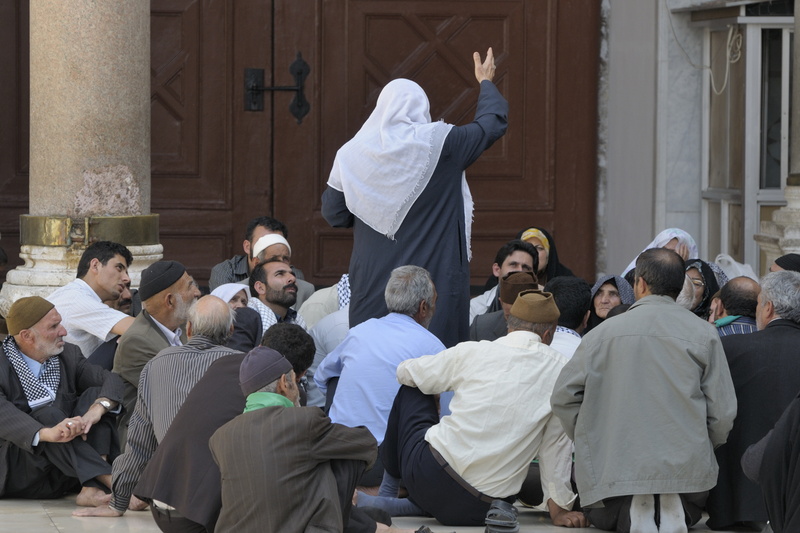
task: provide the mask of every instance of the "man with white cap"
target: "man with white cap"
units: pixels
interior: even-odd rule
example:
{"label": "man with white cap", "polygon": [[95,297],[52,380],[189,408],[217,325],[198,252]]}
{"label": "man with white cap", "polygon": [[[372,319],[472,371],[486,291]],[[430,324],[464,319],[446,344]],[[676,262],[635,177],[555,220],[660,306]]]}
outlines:
{"label": "man with white cap", "polygon": [[[287,241],[288,231],[285,225],[277,219],[267,216],[261,216],[250,221],[247,226],[243,243],[244,255],[237,255],[214,266],[210,275],[209,288],[213,291],[219,286],[226,283],[246,283],[254,267],[259,263],[271,257],[280,257],[290,264],[291,254],[291,249]],[[292,266],[292,271],[297,279],[298,293],[295,308],[299,309],[302,304],[314,291],[314,286],[302,279],[302,273]],[[273,236],[282,238],[274,241],[261,240],[264,236]],[[272,249],[273,244],[283,244],[285,248],[276,246]]]}
{"label": "man with white cap", "polygon": [[12,498],[57,498],[79,487],[78,505],[93,506],[108,500],[105,490],[111,486],[111,461],[119,451],[114,419],[106,413],[117,411],[122,395],[122,384],[119,377],[87,361],[76,346],[63,342],[67,332],[61,324],[61,317],[53,304],[37,296],[20,298],[12,305],[6,318],[9,334],[0,347],[0,496]]}
{"label": "man with white cap", "polygon": [[[570,511],[576,497],[570,486],[572,445],[550,407],[550,396],[559,373],[568,359],[549,347],[560,314],[551,294],[529,289],[519,294],[508,317],[508,334],[494,341],[466,342],[437,354],[404,361],[397,367],[397,378],[401,385],[390,414],[381,456],[386,472],[405,481],[410,500],[444,524],[469,526],[488,525],[487,531],[510,531],[519,525],[510,505],[526,477],[531,461],[536,457],[540,459],[543,491],[553,524],[568,527],[586,527],[588,523],[582,513]],[[453,390],[455,394],[450,404],[451,414],[440,419],[434,395]]]}

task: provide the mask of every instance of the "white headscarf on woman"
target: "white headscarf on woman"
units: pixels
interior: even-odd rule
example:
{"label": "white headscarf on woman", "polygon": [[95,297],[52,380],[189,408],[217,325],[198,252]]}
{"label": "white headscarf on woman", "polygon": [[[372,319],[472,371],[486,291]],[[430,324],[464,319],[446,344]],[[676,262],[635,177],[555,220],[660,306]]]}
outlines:
{"label": "white headscarf on woman", "polygon": [[[685,259],[698,257],[699,254],[696,243],[692,236],[687,232],[679,228],[668,228],[659,233],[651,243],[641,251],[643,252],[649,249],[656,248],[662,248],[674,238],[679,240],[679,244],[687,245],[688,251],[688,255]],[[635,268],[637,255],[622,273],[623,278],[630,270]]]}
{"label": "white headscarf on woman", "polygon": [[240,291],[245,291],[246,299],[249,298],[249,286],[241,283],[227,283],[219,286],[211,292],[211,295],[218,297],[227,303]]}
{"label": "white headscarf on woman", "polygon": [[[412,80],[396,79],[386,85],[379,95],[375,109],[355,136],[338,150],[328,182],[329,187],[344,193],[347,209],[371,228],[393,240],[409,211],[429,182],[438,162],[445,139],[452,126],[442,121],[431,123],[429,101],[423,89]],[[473,202],[465,178],[462,176],[462,193],[464,200],[467,244],[470,240]]]}

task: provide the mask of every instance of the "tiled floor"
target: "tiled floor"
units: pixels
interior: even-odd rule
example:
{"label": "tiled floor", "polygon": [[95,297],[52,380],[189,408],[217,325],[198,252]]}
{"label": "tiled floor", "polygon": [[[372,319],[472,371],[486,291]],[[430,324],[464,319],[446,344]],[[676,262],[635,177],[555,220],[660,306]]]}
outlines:
{"label": "tiled floor", "polygon": [[[70,515],[75,508],[74,496],[56,500],[0,500],[0,533],[86,533],[108,531],[124,533],[154,533],[159,531],[155,525],[149,512],[129,512],[120,518],[78,518]],[[440,525],[431,518],[404,517],[395,519],[395,526],[415,529],[424,524],[429,525],[435,533],[455,532],[460,533],[483,533],[484,527],[465,527],[453,528]],[[551,525],[548,516],[526,509],[520,509],[520,533],[565,530]],[[702,524],[691,531],[708,531]],[[574,529],[573,532],[590,531],[590,529]]]}

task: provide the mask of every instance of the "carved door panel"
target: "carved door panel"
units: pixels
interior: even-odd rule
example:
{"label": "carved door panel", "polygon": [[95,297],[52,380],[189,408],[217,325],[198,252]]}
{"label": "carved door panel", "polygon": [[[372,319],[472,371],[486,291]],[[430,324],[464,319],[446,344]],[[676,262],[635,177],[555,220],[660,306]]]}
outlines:
{"label": "carved door panel", "polygon": [[208,0],[153,0],[151,9],[152,144],[152,212],[160,214],[160,232],[165,258],[182,261],[201,284],[206,284],[213,264],[241,252],[242,237],[248,219],[271,212],[270,150],[271,146],[271,108],[259,113],[244,113],[243,72],[246,67],[271,65],[271,1],[263,0],[212,1]]}
{"label": "carved door panel", "polygon": [[[417,81],[429,94],[432,116],[458,125],[472,121],[479,89],[473,73],[472,52],[493,47],[498,66],[495,81],[510,104],[509,132],[466,171],[476,206],[473,233],[472,285],[483,285],[497,249],[521,229],[535,224],[549,229],[557,241],[562,262],[590,280],[594,273],[595,196],[599,2],[580,0],[519,0],[480,2],[447,0],[405,1],[338,0],[309,2],[275,0],[275,57],[289,62],[299,50],[313,68],[306,87],[312,110],[300,126],[276,102],[273,170],[275,215],[290,225],[295,262],[304,268],[309,279],[320,284],[332,284],[348,267],[352,240],[350,230],[331,229],[320,215],[320,200],[336,150],[358,130],[373,108],[381,88],[394,77],[406,77]],[[281,76],[281,68],[275,64],[276,79]]]}
{"label": "carved door panel", "polygon": [[0,246],[8,256],[7,270],[0,266],[0,284],[5,280],[5,271],[9,270],[22,263],[19,254],[19,216],[28,212],[29,116],[29,46],[29,10],[27,1],[17,0],[0,3],[0,74],[0,153]]}

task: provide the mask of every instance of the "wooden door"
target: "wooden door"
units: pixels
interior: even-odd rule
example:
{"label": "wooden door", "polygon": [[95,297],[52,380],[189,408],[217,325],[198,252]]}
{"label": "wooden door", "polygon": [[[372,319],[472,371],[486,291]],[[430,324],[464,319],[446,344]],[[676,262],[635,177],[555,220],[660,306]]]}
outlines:
{"label": "wooden door", "polygon": [[[261,112],[244,112],[243,72],[247,67],[270,68],[272,53],[272,6],[269,0],[214,1],[210,0],[153,0],[151,5],[152,141],[152,212],[160,214],[160,235],[165,259],[181,260],[201,284],[206,284],[212,267],[221,261],[241,252],[244,230],[249,219],[272,212],[272,187],[270,174],[271,110],[269,105]],[[271,82],[268,69],[266,83]]]}
{"label": "wooden door", "polygon": [[[300,126],[275,105],[273,174],[275,215],[290,226],[295,260],[315,283],[330,284],[347,271],[352,243],[350,230],[331,229],[320,215],[320,200],[335,153],[360,127],[373,108],[381,88],[394,77],[406,77],[417,81],[430,96],[432,117],[461,125],[472,121],[479,89],[473,75],[472,52],[493,47],[498,67],[495,82],[510,104],[509,132],[466,171],[476,206],[473,233],[472,285],[483,285],[497,249],[524,227],[535,225],[549,229],[555,238],[562,261],[588,280],[594,276],[598,48],[599,44],[599,2],[582,0],[509,0],[505,1],[407,0],[382,1],[352,0],[307,1],[275,0],[275,59],[287,63],[300,50],[312,68],[307,91],[312,110]],[[276,63],[276,79],[283,75]]]}
{"label": "wooden door", "polygon": [[[0,2],[0,231],[0,246],[8,256],[7,271],[23,263],[19,255],[19,216],[28,212],[29,118],[29,46],[29,15],[28,2],[23,0]],[[5,280],[5,269],[0,265],[0,284]]]}

